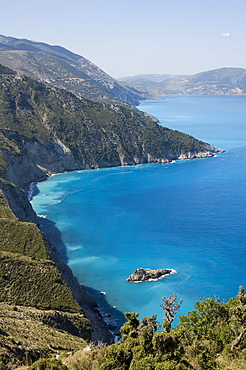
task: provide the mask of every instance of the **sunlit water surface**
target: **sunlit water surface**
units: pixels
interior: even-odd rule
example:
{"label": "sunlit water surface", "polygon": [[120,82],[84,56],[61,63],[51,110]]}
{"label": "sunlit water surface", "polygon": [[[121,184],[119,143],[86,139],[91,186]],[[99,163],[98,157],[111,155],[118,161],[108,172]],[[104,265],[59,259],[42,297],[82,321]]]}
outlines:
{"label": "sunlit water surface", "polygon": [[[114,168],[89,171],[78,171],[52,176],[47,181],[38,183],[38,193],[31,201],[37,214],[47,218],[40,218],[41,226],[59,250],[81,284],[92,288],[91,292],[102,306],[102,310],[111,314],[111,320],[119,325],[123,322],[121,312],[138,311],[141,317],[158,314],[158,319],[162,321],[161,298],[176,293],[183,301],[180,311],[181,315],[192,309],[194,302],[200,297],[217,297],[226,299],[237,294],[239,285],[246,285],[246,191],[246,96],[211,96],[169,95],[163,100],[143,101],[138,108],[157,117],[162,125],[188,133],[200,139],[226,150],[226,153],[220,154],[213,158],[189,160],[166,164],[150,164],[131,167]],[[126,281],[127,277],[138,267],[149,268],[173,268],[178,272],[159,281],[134,284]],[[99,292],[107,292],[103,297]],[[58,229],[55,233],[54,226]]]}

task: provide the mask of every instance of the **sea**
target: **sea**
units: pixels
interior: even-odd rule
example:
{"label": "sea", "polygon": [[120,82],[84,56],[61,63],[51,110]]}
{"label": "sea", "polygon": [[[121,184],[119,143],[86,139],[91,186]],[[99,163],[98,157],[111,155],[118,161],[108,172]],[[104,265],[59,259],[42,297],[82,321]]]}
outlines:
{"label": "sea", "polygon": [[[222,95],[165,95],[161,99],[142,101],[138,108],[157,117],[163,126],[190,134],[199,139],[227,151],[205,159],[182,160],[166,164],[154,164],[76,171],[55,175],[42,182],[37,182],[33,188],[32,206],[39,216],[40,226],[60,252],[64,261],[72,270],[78,281],[86,287],[96,300],[105,319],[118,331],[124,320],[124,312],[138,312],[140,319],[146,316],[156,315],[159,322],[163,320],[162,298],[176,293],[178,302],[183,300],[177,317],[193,310],[195,302],[204,297],[218,298],[227,300],[237,294],[240,285],[246,287],[246,96]],[[132,283],[125,280],[139,267],[155,269],[164,268],[177,270],[175,274],[167,276],[160,280],[140,283]]]}

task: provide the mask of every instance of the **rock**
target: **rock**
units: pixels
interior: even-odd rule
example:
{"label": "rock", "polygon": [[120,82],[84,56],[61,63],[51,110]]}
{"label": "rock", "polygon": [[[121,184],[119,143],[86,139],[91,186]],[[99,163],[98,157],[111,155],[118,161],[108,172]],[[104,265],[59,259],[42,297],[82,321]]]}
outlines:
{"label": "rock", "polygon": [[32,207],[30,202],[28,200],[27,194],[20,188],[2,179],[0,179],[0,188],[2,191],[5,197],[6,198],[10,208],[15,215],[20,221],[37,223],[38,221],[37,216]]}
{"label": "rock", "polygon": [[152,270],[148,268],[144,269],[142,268],[138,268],[138,269],[134,271],[134,273],[129,276],[127,280],[127,281],[132,282],[138,282],[149,281],[158,280],[162,278],[166,275],[176,273],[176,271],[172,269],[162,269]]}

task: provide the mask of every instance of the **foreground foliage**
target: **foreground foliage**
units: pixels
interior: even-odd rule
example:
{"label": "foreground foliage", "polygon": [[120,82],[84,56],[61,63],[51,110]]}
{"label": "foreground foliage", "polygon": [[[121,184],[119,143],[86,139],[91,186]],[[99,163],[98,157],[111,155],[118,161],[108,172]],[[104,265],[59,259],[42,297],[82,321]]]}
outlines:
{"label": "foreground foliage", "polygon": [[244,289],[240,287],[238,295],[227,302],[218,299],[204,298],[195,303],[194,310],[181,317],[179,323],[174,329],[170,327],[181,303],[176,301],[176,294],[168,298],[163,297],[164,322],[160,325],[156,320],[156,316],[146,317],[139,321],[137,313],[126,313],[127,322],[121,328],[122,339],[118,342],[107,347],[101,346],[95,348],[89,346],[66,357],[62,357],[57,360],[52,359],[35,363],[31,369],[55,369],[63,364],[63,369],[74,370],[186,370],[190,369],[199,370],[219,369],[224,370],[241,370],[246,369],[246,296]]}
{"label": "foreground foliage", "polygon": [[[127,313],[125,317],[129,320],[121,328],[122,339],[107,349],[100,368],[106,370],[121,370],[125,369],[136,370],[173,370],[194,369],[198,370],[217,369],[246,369],[246,296],[244,290],[241,286],[238,295],[226,302],[211,298],[201,299],[195,303],[195,309],[186,315],[180,317],[180,322],[173,330],[169,327],[179,306],[172,295],[169,300],[163,299],[163,309],[165,313],[165,318],[162,332],[157,331],[158,327],[155,316],[145,318],[140,322],[136,313]],[[167,304],[171,305],[172,310],[166,310]]]}

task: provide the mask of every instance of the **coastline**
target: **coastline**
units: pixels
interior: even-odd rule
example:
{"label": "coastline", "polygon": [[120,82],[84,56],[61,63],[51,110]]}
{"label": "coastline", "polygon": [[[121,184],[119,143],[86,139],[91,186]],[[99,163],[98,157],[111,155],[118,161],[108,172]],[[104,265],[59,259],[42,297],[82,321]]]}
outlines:
{"label": "coastline", "polygon": [[[108,309],[106,310],[102,307],[106,305],[105,304],[101,306],[95,296],[100,293],[91,294],[90,290],[94,290],[91,288],[89,288],[78,282],[72,271],[65,261],[64,262],[61,254],[54,245],[50,242],[56,251],[55,255],[53,254],[52,258],[58,265],[58,269],[66,276],[63,276],[73,292],[76,291],[75,295],[74,293],[75,298],[80,305],[89,320],[95,322],[95,318],[91,318],[91,314],[89,311],[93,310],[98,317],[98,320],[103,322],[107,331],[109,335],[106,335],[106,343],[110,344],[117,341],[119,338],[119,330],[118,319],[113,317],[110,311],[115,311],[116,307],[112,306],[107,303]],[[33,194],[38,183],[42,182],[47,180],[49,176],[53,176],[57,173],[54,173],[31,182],[29,186],[31,188],[27,191],[28,201],[32,207],[31,201],[33,197]],[[84,295],[85,290],[88,297],[85,299],[90,301],[88,306],[91,307],[85,307],[84,303],[79,303],[81,299],[81,293]],[[51,225],[53,221],[46,218],[46,216],[40,215],[33,210],[38,218],[44,219]],[[105,292],[101,292],[100,295],[105,297],[106,293]],[[41,232],[45,234],[49,241],[49,238],[46,234],[42,228]],[[95,344],[98,340],[97,338],[94,340]],[[43,226],[43,225],[38,224],[38,227]],[[104,342],[103,337],[100,341]],[[65,171],[62,173],[66,173],[69,171]],[[62,174],[60,171],[58,174]],[[84,296],[82,299],[84,301]],[[124,316],[122,312],[122,316]]]}
{"label": "coastline", "polygon": [[[42,182],[47,180],[50,176],[54,176],[54,175],[66,173],[74,171],[83,171],[87,169],[82,168],[80,169],[76,169],[69,171],[66,170],[62,171],[58,171],[57,173],[53,172],[52,173],[50,172],[39,178],[29,183],[29,188],[26,192],[28,198],[28,202],[31,204],[30,202],[33,196],[34,191],[36,186],[38,182]],[[99,320],[104,322],[107,327],[107,331],[112,334],[112,331],[110,327],[109,318],[110,312],[108,311],[105,312],[95,299],[95,297],[91,296],[90,291],[91,288],[85,287],[81,285],[83,289],[87,290],[86,291],[90,296],[92,300],[95,300],[95,302],[98,308],[96,310],[99,315]],[[175,163],[178,159],[178,161],[186,159],[194,159],[199,158],[203,159],[207,158],[203,156],[201,157],[198,156],[194,157],[196,158],[187,156],[187,158],[182,158],[168,161],[168,163]],[[159,162],[159,163],[154,161],[154,162],[143,163],[146,164],[151,164],[149,163],[158,164],[164,164]],[[122,167],[130,167],[129,168],[133,166],[140,165],[141,164],[132,165],[131,164]],[[159,279],[153,279],[153,281],[156,281],[161,279],[165,277],[166,276],[164,276]],[[215,155],[210,153],[211,154],[207,156],[208,158]],[[73,292],[73,288],[71,285],[70,287]],[[70,271],[70,268],[66,265],[66,261],[65,264]],[[77,281],[76,277],[72,277]],[[113,166],[116,167],[121,167],[123,166]],[[114,310],[113,306],[109,306],[113,309]],[[218,150],[218,152],[223,152],[220,150]],[[95,169],[101,169],[99,168],[92,168]],[[115,336],[115,334],[113,331],[113,335]],[[110,167],[106,167],[107,168],[112,168]],[[35,214],[37,213],[34,210]],[[72,275],[74,274],[71,271]],[[101,168],[105,168],[105,167],[101,167]],[[37,216],[40,217],[40,215]],[[167,162],[164,163],[166,164]]]}

